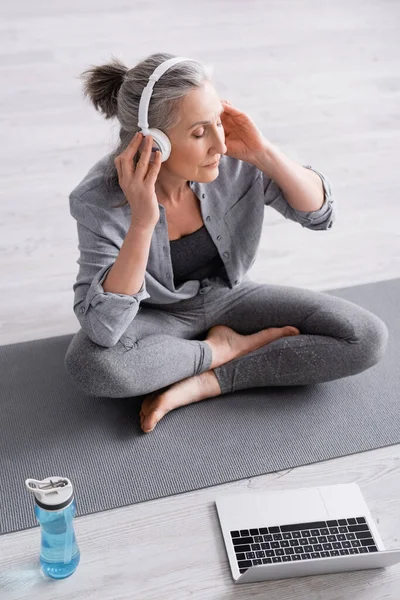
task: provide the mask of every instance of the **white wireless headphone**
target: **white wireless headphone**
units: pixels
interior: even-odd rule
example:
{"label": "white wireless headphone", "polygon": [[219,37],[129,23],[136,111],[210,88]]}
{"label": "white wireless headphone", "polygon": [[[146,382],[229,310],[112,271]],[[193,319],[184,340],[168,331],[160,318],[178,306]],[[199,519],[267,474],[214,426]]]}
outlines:
{"label": "white wireless headphone", "polygon": [[151,135],[156,146],[161,152],[161,162],[165,162],[169,158],[171,151],[171,143],[167,135],[158,128],[149,128],[148,119],[147,121],[149,104],[153,88],[156,81],[162,76],[164,72],[177,63],[188,60],[196,62],[192,59],[184,57],[176,57],[167,60],[160,64],[149,77],[149,81],[142,93],[139,106],[139,116],[138,125],[141,129],[140,131],[144,136]]}

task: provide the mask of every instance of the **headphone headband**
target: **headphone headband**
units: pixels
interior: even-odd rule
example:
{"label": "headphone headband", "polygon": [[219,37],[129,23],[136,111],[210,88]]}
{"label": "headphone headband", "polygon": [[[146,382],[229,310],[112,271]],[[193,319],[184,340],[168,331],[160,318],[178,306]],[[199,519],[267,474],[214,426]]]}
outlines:
{"label": "headphone headband", "polygon": [[194,59],[183,57],[175,57],[165,61],[156,67],[155,71],[150,76],[147,84],[142,93],[139,108],[139,115],[138,126],[143,130],[148,130],[149,126],[147,116],[148,118],[148,110],[153,88],[155,83],[163,74],[166,71],[171,67],[180,62],[189,60],[196,62]]}

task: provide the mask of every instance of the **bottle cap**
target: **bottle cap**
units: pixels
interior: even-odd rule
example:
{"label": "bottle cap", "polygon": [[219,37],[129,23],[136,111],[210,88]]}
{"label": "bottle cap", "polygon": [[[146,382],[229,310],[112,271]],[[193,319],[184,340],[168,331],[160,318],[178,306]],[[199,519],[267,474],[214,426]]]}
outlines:
{"label": "bottle cap", "polygon": [[55,476],[46,478],[41,481],[33,479],[26,479],[25,484],[28,490],[34,494],[36,503],[41,507],[48,510],[60,510],[70,504],[73,498],[73,489],[71,481],[67,478]]}

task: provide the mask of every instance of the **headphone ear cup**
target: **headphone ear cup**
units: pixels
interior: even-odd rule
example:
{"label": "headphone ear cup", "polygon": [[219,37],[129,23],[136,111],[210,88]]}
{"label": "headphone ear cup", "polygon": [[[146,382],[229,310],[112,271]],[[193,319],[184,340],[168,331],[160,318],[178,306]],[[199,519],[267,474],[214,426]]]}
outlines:
{"label": "headphone ear cup", "polygon": [[156,128],[150,128],[146,131],[145,135],[151,135],[153,138],[153,140],[158,147],[161,153],[161,162],[165,162],[169,158],[171,151],[171,143],[168,137],[165,133],[160,130]]}

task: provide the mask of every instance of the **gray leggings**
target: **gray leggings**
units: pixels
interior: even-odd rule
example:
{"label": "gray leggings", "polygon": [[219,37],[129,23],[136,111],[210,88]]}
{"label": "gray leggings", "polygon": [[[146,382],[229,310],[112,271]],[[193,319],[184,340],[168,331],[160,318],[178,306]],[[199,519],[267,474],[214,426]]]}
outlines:
{"label": "gray leggings", "polygon": [[199,293],[193,298],[170,304],[153,306],[141,304],[138,313],[118,343],[112,349],[96,345],[81,328],[72,339],[65,357],[65,367],[77,386],[86,394],[116,398],[138,396],[167,387],[176,382],[209,370],[212,360],[211,346],[204,342],[209,329],[216,324],[225,325],[244,335],[251,334],[266,328],[292,325],[300,329],[300,335],[281,338],[214,369],[222,394],[251,387],[301,385],[325,382],[357,374],[376,364],[383,357],[388,341],[388,329],[384,322],[376,315],[354,303],[325,293],[296,287],[256,283],[247,276],[237,288],[230,289],[224,280],[218,277],[204,278]]}

